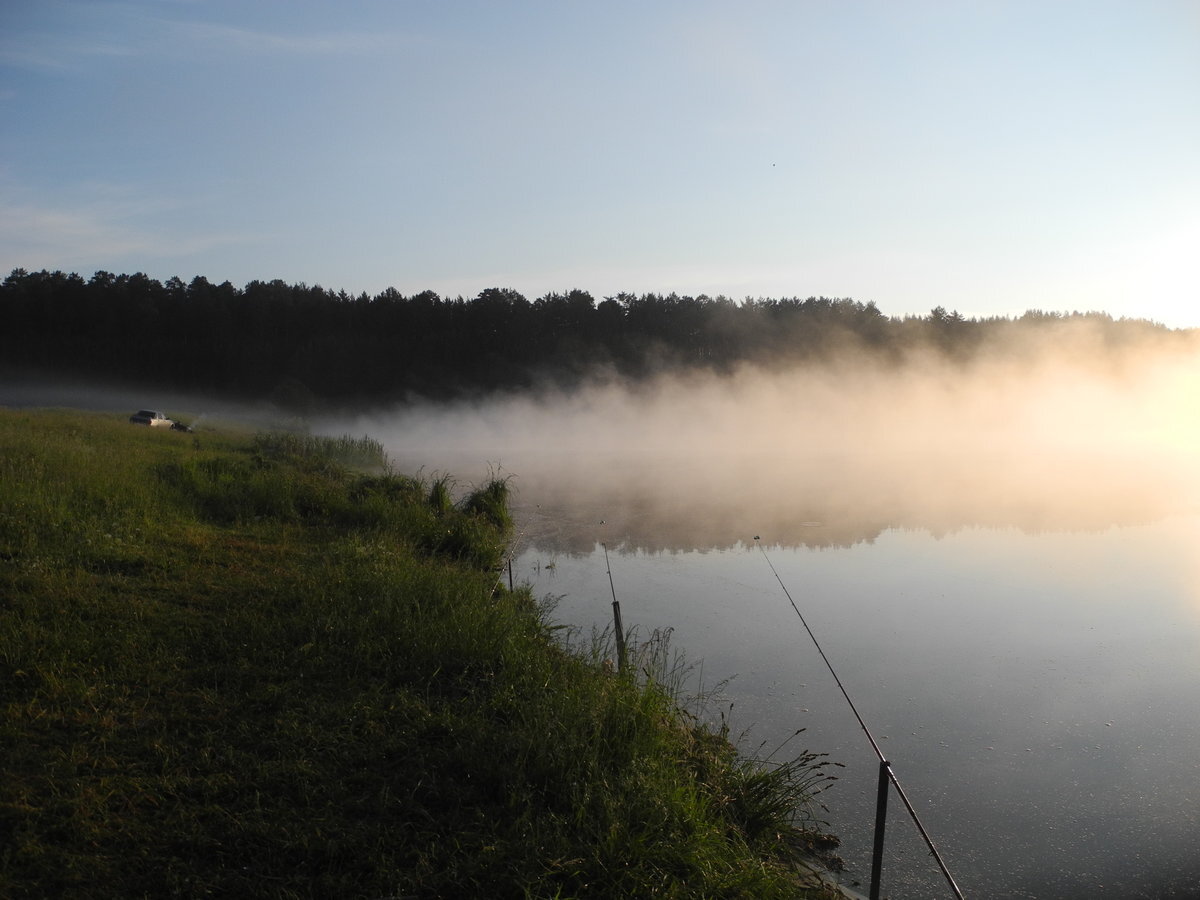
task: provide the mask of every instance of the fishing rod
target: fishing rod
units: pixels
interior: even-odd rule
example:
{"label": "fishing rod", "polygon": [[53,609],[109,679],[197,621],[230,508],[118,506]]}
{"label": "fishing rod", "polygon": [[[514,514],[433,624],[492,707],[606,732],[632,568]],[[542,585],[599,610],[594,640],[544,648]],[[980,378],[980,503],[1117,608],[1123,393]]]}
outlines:
{"label": "fishing rod", "polygon": [[870,900],[877,900],[879,895],[887,785],[889,781],[893,785],[951,889],[958,900],[965,900],[962,893],[908,798],[892,768],[848,693],[812,630],[762,545],[759,536],[755,534],[754,541],[801,622],[870,743],[880,762],[880,779],[875,828]]}
{"label": "fishing rod", "polygon": [[606,567],[613,599],[614,628],[618,658],[618,671],[624,671],[626,664],[626,653],[625,638],[619,603],[616,596],[606,543],[602,543],[606,563]]}

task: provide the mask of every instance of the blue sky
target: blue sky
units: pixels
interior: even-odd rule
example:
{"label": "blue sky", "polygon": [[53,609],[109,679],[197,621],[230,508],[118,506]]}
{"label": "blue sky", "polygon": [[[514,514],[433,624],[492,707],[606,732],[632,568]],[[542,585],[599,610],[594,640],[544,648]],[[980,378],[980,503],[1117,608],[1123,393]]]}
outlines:
{"label": "blue sky", "polygon": [[514,287],[530,298],[579,286],[599,297],[623,291],[770,297],[824,295],[873,301],[888,315],[924,314],[937,304],[970,316],[1017,315],[1027,309],[1093,310],[1200,327],[1200,5],[1193,0],[953,2],[484,2],[245,0],[2,0],[0,21],[0,268],[130,272],[234,282],[278,278],[336,289],[473,296],[488,286]]}

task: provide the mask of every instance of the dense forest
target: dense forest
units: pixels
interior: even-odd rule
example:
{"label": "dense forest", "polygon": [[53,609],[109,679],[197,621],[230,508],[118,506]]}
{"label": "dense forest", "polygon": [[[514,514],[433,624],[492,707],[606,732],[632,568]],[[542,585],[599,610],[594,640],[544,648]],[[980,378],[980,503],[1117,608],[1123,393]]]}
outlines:
{"label": "dense forest", "polygon": [[334,405],[363,405],[415,398],[438,400],[547,385],[566,390],[599,373],[636,380],[667,369],[726,371],[743,364],[782,365],[819,361],[853,348],[897,365],[916,351],[967,361],[998,335],[1083,322],[1099,334],[1103,345],[1120,346],[1179,333],[1145,320],[1114,320],[1105,314],[1028,312],[1019,318],[972,319],[939,307],[923,317],[888,317],[873,304],[825,297],[732,300],[722,297],[622,293],[599,301],[582,289],[550,294],[531,301],[513,289],[491,288],[470,299],[447,299],[429,290],[407,297],[390,288],[372,296],[274,280],[249,282],[244,288],[196,277],[189,284],[173,277],[164,283],[143,274],[115,275],[101,270],[88,280],[74,273],[15,270],[0,284],[0,352],[6,371],[141,384],[248,399],[268,399],[296,413]]}

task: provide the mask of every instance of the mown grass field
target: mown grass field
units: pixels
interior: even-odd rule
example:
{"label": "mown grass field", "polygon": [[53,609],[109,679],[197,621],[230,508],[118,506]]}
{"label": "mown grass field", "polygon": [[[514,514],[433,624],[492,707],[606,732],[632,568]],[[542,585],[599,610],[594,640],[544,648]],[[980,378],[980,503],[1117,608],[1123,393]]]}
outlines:
{"label": "mown grass field", "polygon": [[806,753],[786,764],[762,765],[738,757],[723,731],[702,726],[680,711],[670,690],[654,677],[614,674],[594,656],[564,649],[526,589],[511,591],[497,579],[509,529],[506,484],[497,481],[453,498],[449,480],[428,483],[393,473],[374,441],[211,430],[190,434],[130,426],[122,415],[0,409],[0,897],[805,897],[793,860],[815,837],[805,798],[824,778],[819,760]]}

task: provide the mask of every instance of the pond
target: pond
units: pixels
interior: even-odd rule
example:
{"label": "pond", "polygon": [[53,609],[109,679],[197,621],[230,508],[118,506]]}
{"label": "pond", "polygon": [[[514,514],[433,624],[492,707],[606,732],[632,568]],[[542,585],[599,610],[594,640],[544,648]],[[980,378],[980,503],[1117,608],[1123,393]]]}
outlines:
{"label": "pond", "polygon": [[[1147,897],[1200,895],[1200,856],[1195,852],[1200,813],[1200,567],[1195,554],[1200,518],[1177,516],[1150,523],[1083,532],[1026,532],[1016,528],[971,527],[938,536],[920,529],[888,529],[849,546],[784,546],[752,541],[718,549],[628,550],[626,540],[596,520],[596,544],[566,550],[531,532],[513,572],[540,596],[559,596],[555,619],[585,628],[609,626],[614,590],[628,629],[672,629],[672,645],[694,663],[688,687],[694,693],[729,679],[707,709],[726,714],[748,749],[772,749],[803,727],[793,744],[826,753],[844,766],[823,796],[831,829],[842,837],[848,882],[868,883],[878,759],[786,595],[790,594],[884,753],[963,892],[968,897]],[[952,896],[894,792],[890,797],[883,893],[894,898]]]}

